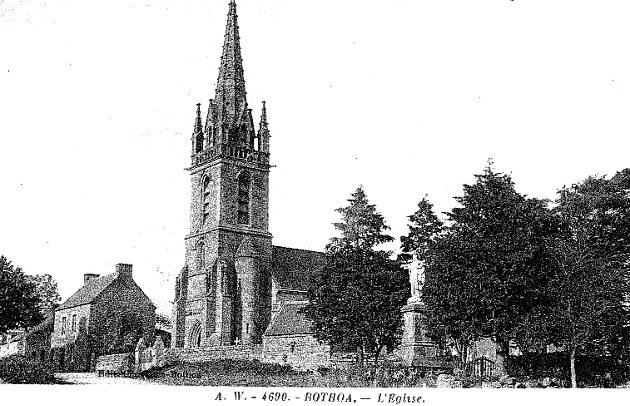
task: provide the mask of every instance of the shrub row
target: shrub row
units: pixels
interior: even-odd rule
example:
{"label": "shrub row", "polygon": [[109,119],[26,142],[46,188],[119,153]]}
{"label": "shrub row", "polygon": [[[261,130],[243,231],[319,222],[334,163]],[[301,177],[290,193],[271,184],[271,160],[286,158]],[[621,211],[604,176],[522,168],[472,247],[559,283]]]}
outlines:
{"label": "shrub row", "polygon": [[4,358],[0,358],[0,381],[10,384],[51,384],[55,382],[53,370],[46,365],[35,362],[23,356],[17,355],[12,355]]}
{"label": "shrub row", "polygon": [[[564,382],[570,382],[570,370],[569,357],[566,352],[556,352],[554,353],[531,353],[516,357],[510,357],[506,363],[507,373],[511,376],[526,376],[535,379],[541,379],[546,377],[557,378]],[[579,386],[591,386],[604,387],[615,386],[630,380],[630,372],[629,365],[617,358],[611,357],[578,355],[576,359],[577,378]]]}

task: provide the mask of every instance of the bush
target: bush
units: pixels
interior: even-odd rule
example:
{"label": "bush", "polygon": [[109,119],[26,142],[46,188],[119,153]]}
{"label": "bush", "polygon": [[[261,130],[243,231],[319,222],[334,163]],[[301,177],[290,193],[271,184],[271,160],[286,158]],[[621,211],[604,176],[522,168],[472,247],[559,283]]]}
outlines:
{"label": "bush", "polygon": [[[556,378],[566,387],[570,382],[569,355],[565,352],[555,352],[553,353],[530,353],[515,357],[510,357],[506,363],[506,369],[509,376],[526,377],[539,380],[546,377]],[[630,379],[630,372],[627,364],[621,362],[617,359],[612,357],[577,355],[576,360],[577,379],[580,386],[611,387],[626,382]]]}
{"label": "bush", "polygon": [[13,355],[5,358],[0,358],[0,380],[5,383],[14,384],[51,384],[55,382],[53,370],[44,364],[37,363],[23,356],[17,355]]}

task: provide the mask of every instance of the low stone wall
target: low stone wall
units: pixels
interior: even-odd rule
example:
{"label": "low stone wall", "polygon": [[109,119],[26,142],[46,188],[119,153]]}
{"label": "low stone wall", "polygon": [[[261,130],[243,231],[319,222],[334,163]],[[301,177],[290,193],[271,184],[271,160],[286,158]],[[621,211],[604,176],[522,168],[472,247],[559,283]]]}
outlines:
{"label": "low stone wall", "polygon": [[98,357],[96,363],[96,372],[99,376],[112,375],[125,375],[134,372],[134,353],[125,353],[123,354],[118,354],[102,356]]}
{"label": "low stone wall", "polygon": [[312,335],[283,335],[277,336],[264,337],[263,342],[263,362],[269,363],[286,364],[291,365],[294,369],[309,370],[330,366],[330,347],[319,343]]}
{"label": "low stone wall", "polygon": [[164,357],[166,362],[172,362],[176,361],[187,362],[203,362],[221,359],[250,360],[256,360],[263,361],[263,350],[262,345],[236,345],[234,346],[208,347],[189,349],[170,348],[164,350]]}

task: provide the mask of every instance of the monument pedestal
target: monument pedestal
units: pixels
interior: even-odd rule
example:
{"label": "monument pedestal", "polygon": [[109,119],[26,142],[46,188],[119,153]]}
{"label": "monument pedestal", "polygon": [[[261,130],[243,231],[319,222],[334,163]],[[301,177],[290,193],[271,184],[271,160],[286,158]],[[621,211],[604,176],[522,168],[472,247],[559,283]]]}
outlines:
{"label": "monument pedestal", "polygon": [[426,305],[421,302],[417,303],[409,303],[401,309],[403,316],[404,323],[403,334],[400,349],[400,355],[405,365],[423,367],[439,367],[438,354],[438,347],[426,336]]}

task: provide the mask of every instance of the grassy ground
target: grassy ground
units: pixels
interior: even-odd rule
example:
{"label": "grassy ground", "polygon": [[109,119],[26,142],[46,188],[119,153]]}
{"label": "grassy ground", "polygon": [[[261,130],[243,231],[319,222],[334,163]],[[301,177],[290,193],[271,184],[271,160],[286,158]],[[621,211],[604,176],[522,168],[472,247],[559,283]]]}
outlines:
{"label": "grassy ground", "polygon": [[322,371],[317,373],[296,371],[287,366],[283,366],[275,364],[264,364],[257,361],[217,360],[212,362],[198,363],[180,363],[148,371],[144,374],[144,378],[157,383],[169,385],[204,386],[282,387],[384,387],[435,386],[435,379],[422,377],[418,373],[402,368],[382,368],[373,380],[369,369],[353,368],[346,370],[340,370]]}

